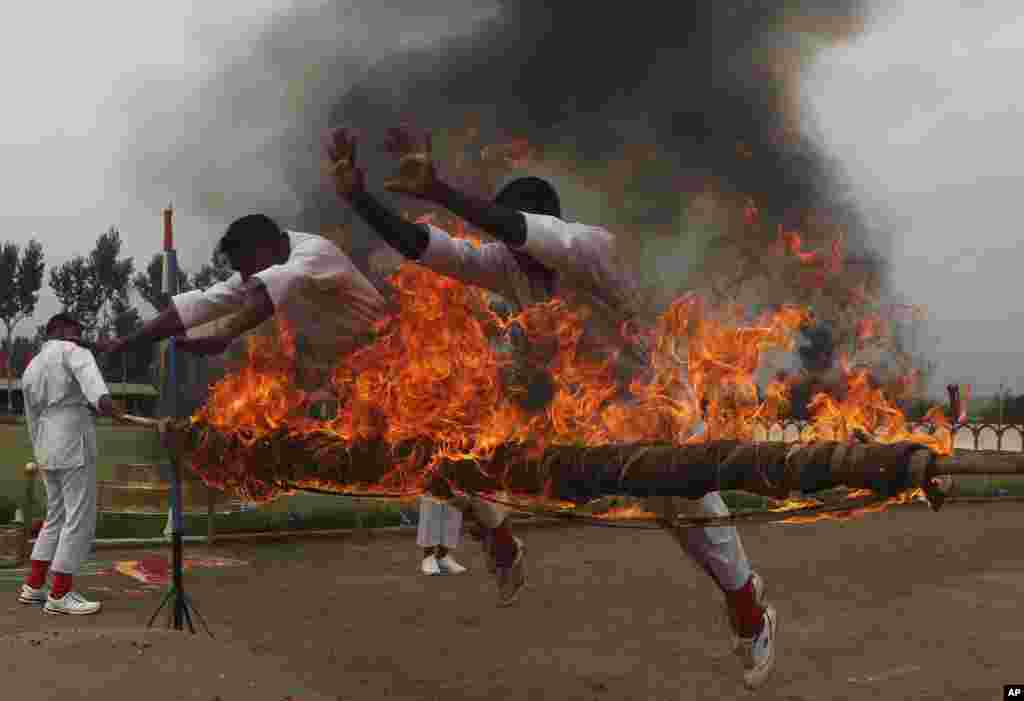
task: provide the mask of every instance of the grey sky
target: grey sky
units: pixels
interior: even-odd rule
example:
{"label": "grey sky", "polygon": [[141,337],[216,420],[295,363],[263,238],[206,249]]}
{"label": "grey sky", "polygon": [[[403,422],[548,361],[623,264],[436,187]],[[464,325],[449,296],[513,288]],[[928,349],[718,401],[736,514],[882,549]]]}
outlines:
{"label": "grey sky", "polygon": [[[61,3],[59,23],[48,4],[25,3],[7,17],[10,30],[0,48],[0,82],[5,90],[3,131],[0,135],[0,182],[5,202],[0,211],[0,239],[24,243],[34,236],[44,245],[48,269],[91,249],[97,236],[113,225],[120,229],[127,254],[142,268],[162,244],[161,210],[173,200],[179,260],[190,271],[208,261],[217,237],[230,220],[250,211],[266,211],[288,225],[300,202],[284,178],[281,157],[292,157],[318,169],[315,153],[280,154],[281,137],[296,123],[325,118],[338,86],[358,78],[365,66],[393,52],[466,30],[497,11],[494,3],[481,0],[445,0],[428,8],[398,7],[393,3],[358,2],[349,7],[331,0],[338,21],[311,35],[307,22],[302,36],[272,59],[252,60],[250,46],[273,21],[279,27],[300,12],[320,13],[328,0],[220,0],[208,3],[178,0],[158,3],[111,0],[89,4]],[[60,309],[47,285],[43,288],[36,323]],[[331,66],[331,90],[317,90],[323,64]],[[18,332],[31,336],[35,327],[27,321]]]}
{"label": "grey sky", "polygon": [[[0,240],[27,241],[33,234],[45,245],[48,267],[85,252],[107,227],[117,225],[140,268],[161,243],[160,209],[173,199],[181,260],[192,270],[208,259],[217,234],[230,219],[252,209],[268,209],[286,220],[299,203],[265,147],[299,119],[323,120],[339,83],[332,74],[332,94],[318,93],[318,65],[351,72],[354,82],[366,66],[393,51],[469,29],[495,11],[494,2],[451,0],[429,11],[353,8],[343,33],[326,26],[321,37],[305,37],[271,66],[248,61],[247,44],[272,21],[297,4],[314,8],[324,3],[275,0],[144,3],[110,0],[97,4],[64,3],[60,23],[45,4],[22,4],[9,21],[17,27],[0,46],[0,75],[6,91],[0,182],[5,193]],[[885,4],[864,36],[851,45],[825,53],[809,73],[804,86],[809,122],[839,160],[870,219],[895,232],[891,262],[895,290],[931,310],[927,342],[940,366],[936,387],[948,381],[972,381],[983,390],[995,387],[1004,377],[1024,393],[1024,370],[1016,371],[1024,334],[1012,283],[1024,266],[1024,251],[1017,252],[1016,222],[1022,175],[1017,119],[1021,101],[1016,74],[1024,54],[1024,17],[1014,2],[987,2],[966,10],[961,2],[909,0]],[[228,74],[239,87],[236,94],[212,94],[210,77]],[[44,318],[58,307],[46,288],[37,317]],[[184,142],[191,157],[168,162],[163,155]],[[289,154],[309,161],[316,168],[314,154]]]}
{"label": "grey sky", "polygon": [[805,81],[805,104],[819,137],[840,160],[859,200],[870,218],[893,232],[890,262],[894,290],[930,310],[926,342],[939,366],[936,386],[952,381],[974,382],[980,391],[995,389],[1002,379],[1024,393],[1024,368],[1020,362],[1024,343],[1024,315],[1016,289],[1024,264],[1024,249],[1018,246],[1019,207],[1024,189],[1020,111],[1024,104],[1018,71],[1024,56],[1024,13],[1017,2],[983,2],[965,10],[965,3],[931,0],[904,0],[879,11],[866,34],[851,45],[824,53]]}

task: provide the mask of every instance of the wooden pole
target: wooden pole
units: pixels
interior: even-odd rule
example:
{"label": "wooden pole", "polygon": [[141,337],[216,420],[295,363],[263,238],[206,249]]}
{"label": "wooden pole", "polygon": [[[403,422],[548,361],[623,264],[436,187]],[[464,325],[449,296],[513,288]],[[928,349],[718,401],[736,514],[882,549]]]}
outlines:
{"label": "wooden pole", "polygon": [[[490,459],[478,462],[449,460],[439,468],[459,491],[487,493],[506,491],[549,496],[571,501],[609,496],[672,496],[698,498],[711,491],[740,490],[783,499],[793,491],[814,492],[842,485],[890,494],[918,486],[934,492],[934,477],[941,475],[1024,474],[1024,454],[961,450],[941,457],[919,444],[741,442],[724,440],[681,446],[662,443],[594,446],[553,446],[539,459],[530,459],[519,446],[501,446]],[[244,443],[201,423],[181,421],[165,424],[174,450],[199,470],[210,483],[254,499],[271,498],[298,485],[346,492],[372,491],[399,461],[408,466],[407,474],[422,474],[433,447],[423,442],[392,446],[374,440],[348,444],[328,433],[290,436],[285,430],[253,443]],[[406,481],[408,492],[416,483]]]}

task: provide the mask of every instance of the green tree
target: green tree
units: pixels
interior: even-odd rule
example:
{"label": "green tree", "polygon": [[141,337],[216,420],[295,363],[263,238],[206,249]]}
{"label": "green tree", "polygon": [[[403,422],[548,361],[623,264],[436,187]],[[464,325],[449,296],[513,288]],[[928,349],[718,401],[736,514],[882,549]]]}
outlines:
{"label": "green tree", "polygon": [[93,283],[96,287],[100,303],[100,312],[97,331],[101,335],[106,336],[114,333],[114,321],[117,315],[130,307],[130,297],[132,276],[134,271],[134,263],[132,258],[120,258],[122,243],[118,229],[112,227],[99,237],[93,250],[89,255],[89,263],[93,273]]}
{"label": "green tree", "polygon": [[46,340],[46,324],[38,324],[34,335],[31,340],[33,347],[36,352]]}
{"label": "green tree", "polygon": [[101,291],[95,281],[95,273],[88,259],[79,255],[50,271],[50,286],[65,311],[74,315],[82,325],[86,336],[92,336],[97,327],[103,302]]}
{"label": "green tree", "polygon": [[[109,357],[104,360],[104,372],[111,377],[119,377],[121,382],[135,382],[144,383],[150,380],[150,367],[153,357],[153,346],[146,344],[142,345],[120,354],[119,358]],[[120,300],[115,300],[113,307],[113,323],[112,332],[119,337],[127,336],[140,328],[143,322],[138,310]]]}
{"label": "green tree", "polygon": [[[33,239],[23,249],[12,242],[4,243],[0,250],[0,320],[6,329],[5,347],[13,352],[13,335],[17,326],[34,313],[42,283],[44,268],[42,245]],[[14,358],[9,355],[8,370],[8,388],[13,377]],[[13,408],[13,393],[8,389],[8,410]]]}
{"label": "green tree", "polygon": [[[170,303],[170,296],[163,291],[163,254],[154,254],[144,272],[137,273],[133,279],[133,287],[153,309],[159,312],[167,308]],[[194,289],[207,289],[217,282],[225,280],[234,273],[221,257],[214,255],[209,263],[204,264],[196,274],[190,276],[179,268],[178,277],[178,287],[180,293]]]}
{"label": "green tree", "polygon": [[[167,308],[170,303],[170,296],[163,291],[163,254],[154,254],[146,268],[145,272],[136,273],[133,279],[133,287],[147,303],[155,310],[159,312]],[[187,291],[192,288],[187,274],[179,269],[178,274],[178,285],[179,291]]]}
{"label": "green tree", "polygon": [[23,372],[30,359],[38,351],[39,346],[35,341],[35,339],[23,336],[17,336],[9,346],[5,340],[3,344],[3,350],[10,362],[13,372],[16,376]]}
{"label": "green tree", "polygon": [[88,337],[106,336],[114,332],[114,320],[119,311],[129,307],[132,278],[134,267],[133,259],[120,257],[122,242],[118,229],[111,227],[107,232],[99,236],[93,249],[87,257],[76,256],[51,272],[50,285],[64,309],[75,315],[82,323]]}
{"label": "green tree", "polygon": [[214,254],[210,263],[204,264],[197,273],[193,275],[191,283],[193,288],[204,290],[219,282],[227,280],[234,272],[229,266],[223,257]]}

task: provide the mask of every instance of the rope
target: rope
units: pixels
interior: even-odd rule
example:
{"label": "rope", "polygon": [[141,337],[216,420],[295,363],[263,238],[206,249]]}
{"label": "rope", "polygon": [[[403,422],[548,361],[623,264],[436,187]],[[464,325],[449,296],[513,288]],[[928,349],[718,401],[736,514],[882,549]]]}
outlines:
{"label": "rope", "polygon": [[[682,529],[735,525],[740,523],[761,525],[781,522],[800,516],[846,513],[886,502],[888,497],[876,495],[871,498],[857,500],[851,504],[830,506],[821,504],[784,511],[756,511],[735,513],[725,516],[697,517],[677,517],[674,527]],[[518,513],[573,521],[595,527],[658,531],[665,530],[659,523],[629,523],[624,520],[613,520],[566,511],[555,511],[542,508],[534,511],[524,510],[521,505],[494,497],[476,494],[479,499],[514,509]],[[417,494],[393,492],[336,492],[328,490],[283,484],[282,487],[288,490],[338,497],[393,500],[407,499]]]}

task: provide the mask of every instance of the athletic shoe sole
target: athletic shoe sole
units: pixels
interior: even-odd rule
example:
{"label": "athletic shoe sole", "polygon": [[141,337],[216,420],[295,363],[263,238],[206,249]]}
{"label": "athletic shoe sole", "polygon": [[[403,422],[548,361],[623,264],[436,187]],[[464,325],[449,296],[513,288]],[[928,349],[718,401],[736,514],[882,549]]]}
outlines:
{"label": "athletic shoe sole", "polygon": [[83,611],[76,611],[64,609],[56,609],[45,606],[43,609],[46,614],[55,615],[90,615],[98,613],[101,609],[100,607],[93,610]]}

